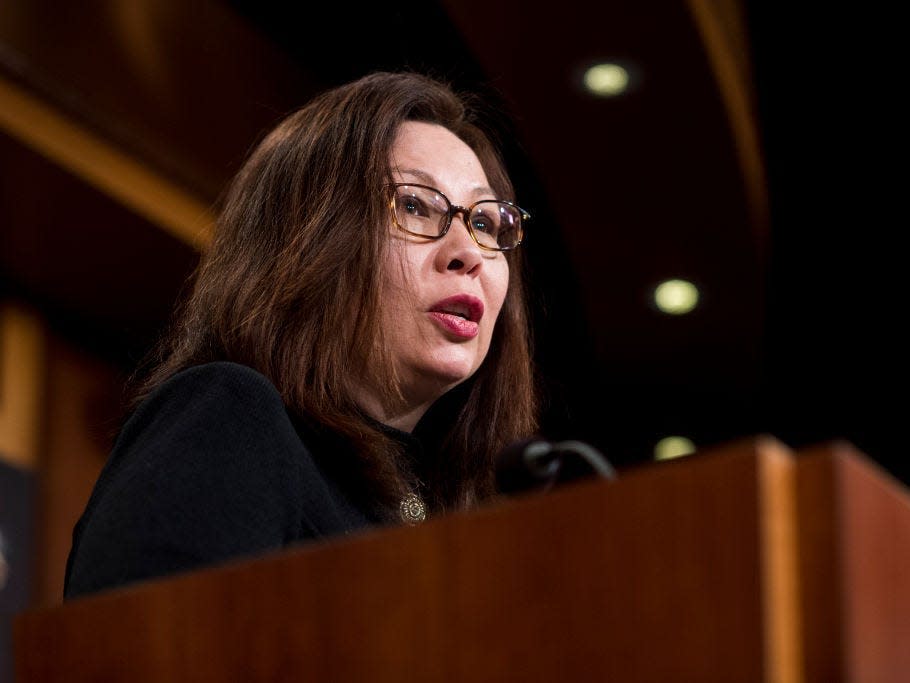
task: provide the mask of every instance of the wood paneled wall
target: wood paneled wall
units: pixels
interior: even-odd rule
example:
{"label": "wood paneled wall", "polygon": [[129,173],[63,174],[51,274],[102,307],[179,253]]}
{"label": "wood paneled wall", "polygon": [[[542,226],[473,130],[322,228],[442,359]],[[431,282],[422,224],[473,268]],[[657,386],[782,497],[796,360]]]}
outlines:
{"label": "wood paneled wall", "polygon": [[64,570],[73,526],[85,505],[93,485],[108,454],[118,423],[122,401],[122,379],[114,368],[51,331],[36,312],[17,302],[0,301],[0,457],[10,464],[33,474],[38,484],[32,527],[36,531],[31,587],[33,604],[52,604],[61,600]]}

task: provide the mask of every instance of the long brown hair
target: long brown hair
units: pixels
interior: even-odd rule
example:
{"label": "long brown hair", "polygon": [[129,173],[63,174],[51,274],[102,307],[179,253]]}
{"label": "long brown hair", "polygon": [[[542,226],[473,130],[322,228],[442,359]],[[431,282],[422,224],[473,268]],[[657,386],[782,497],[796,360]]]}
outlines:
{"label": "long brown hair", "polygon": [[360,483],[382,510],[388,511],[420,481],[427,504],[436,511],[467,506],[493,492],[493,458],[505,445],[535,431],[537,408],[520,249],[506,253],[510,268],[509,286],[486,360],[471,380],[459,389],[433,451],[417,466],[405,462],[399,443],[363,414],[354,401],[351,378],[369,369],[374,380],[394,393],[396,377],[378,318],[384,280],[380,268],[388,242],[385,227],[390,220],[384,187],[391,181],[390,150],[402,121],[417,120],[443,125],[462,139],[478,155],[491,186],[501,198],[513,199],[513,189],[500,158],[469,99],[458,95],[444,83],[415,73],[375,73],[324,93],[283,120],[254,150],[229,187],[212,242],[195,273],[194,288],[178,314],[172,333],[161,346],[159,362],[139,389],[137,401],[182,368],[225,359],[252,367],[272,380],[292,414],[307,416],[344,438],[355,455]]}

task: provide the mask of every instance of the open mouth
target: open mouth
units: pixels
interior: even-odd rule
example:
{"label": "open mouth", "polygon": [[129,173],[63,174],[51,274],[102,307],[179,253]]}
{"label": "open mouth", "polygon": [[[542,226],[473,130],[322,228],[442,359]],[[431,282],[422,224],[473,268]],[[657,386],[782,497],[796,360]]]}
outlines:
{"label": "open mouth", "polygon": [[428,312],[435,322],[445,331],[457,339],[468,340],[472,339],[479,334],[479,324],[484,312],[483,302],[476,297],[468,295],[457,295],[440,301],[433,305]]}
{"label": "open mouth", "polygon": [[443,300],[433,305],[429,312],[444,314],[475,323],[479,322],[483,315],[484,306],[482,302],[475,297],[467,295],[457,295]]}

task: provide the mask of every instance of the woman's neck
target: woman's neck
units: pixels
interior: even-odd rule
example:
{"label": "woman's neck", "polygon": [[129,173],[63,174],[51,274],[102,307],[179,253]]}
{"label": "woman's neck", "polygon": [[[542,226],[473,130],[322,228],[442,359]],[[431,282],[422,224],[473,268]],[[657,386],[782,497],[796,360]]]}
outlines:
{"label": "woman's neck", "polygon": [[405,432],[412,432],[415,427],[431,405],[431,402],[416,404],[402,404],[394,407],[384,406],[379,399],[371,395],[360,395],[358,402],[361,408],[373,419],[386,425]]}

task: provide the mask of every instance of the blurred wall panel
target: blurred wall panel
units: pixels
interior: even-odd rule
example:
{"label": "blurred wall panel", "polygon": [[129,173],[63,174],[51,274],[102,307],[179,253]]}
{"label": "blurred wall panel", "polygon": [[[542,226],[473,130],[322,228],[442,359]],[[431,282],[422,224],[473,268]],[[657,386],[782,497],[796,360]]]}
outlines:
{"label": "blurred wall panel", "polygon": [[121,411],[122,376],[104,362],[72,346],[60,338],[51,337],[48,344],[47,365],[48,378],[42,428],[44,439],[40,476],[38,535],[39,543],[34,600],[37,605],[61,601],[66,559],[70,548],[72,528],[84,508],[96,479],[111,447]]}
{"label": "blurred wall panel", "polygon": [[19,304],[0,301],[0,458],[21,469],[32,469],[37,465],[39,428],[38,417],[42,394],[44,370],[44,330],[40,319],[35,312]]}
{"label": "blurred wall panel", "polygon": [[32,576],[34,509],[34,474],[30,471],[13,466],[0,459],[0,683],[12,681],[12,648],[11,634],[12,622],[16,614],[28,607],[33,580]]}

